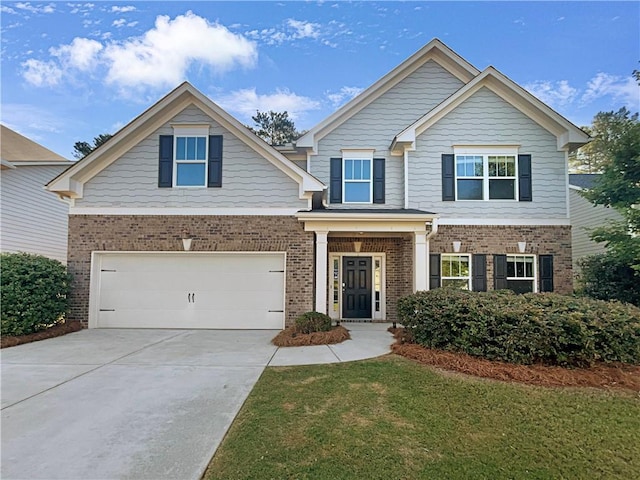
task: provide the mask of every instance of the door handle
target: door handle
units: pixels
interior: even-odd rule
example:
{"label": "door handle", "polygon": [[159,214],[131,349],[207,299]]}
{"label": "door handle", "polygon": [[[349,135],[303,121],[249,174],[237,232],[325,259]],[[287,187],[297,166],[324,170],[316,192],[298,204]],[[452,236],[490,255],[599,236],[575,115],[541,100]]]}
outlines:
{"label": "door handle", "polygon": [[191,294],[192,298],[192,303],[195,303],[195,293],[193,293]]}

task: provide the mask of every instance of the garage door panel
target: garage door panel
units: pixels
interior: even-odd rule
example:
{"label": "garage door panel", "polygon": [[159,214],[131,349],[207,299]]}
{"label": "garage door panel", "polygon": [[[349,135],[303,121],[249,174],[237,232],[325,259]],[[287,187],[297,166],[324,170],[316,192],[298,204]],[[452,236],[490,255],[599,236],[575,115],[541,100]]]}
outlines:
{"label": "garage door panel", "polygon": [[97,321],[97,327],[108,328],[256,328],[282,329],[284,325],[284,254],[279,253],[259,254],[173,254],[169,253],[147,254],[116,254],[104,253],[101,258]]}

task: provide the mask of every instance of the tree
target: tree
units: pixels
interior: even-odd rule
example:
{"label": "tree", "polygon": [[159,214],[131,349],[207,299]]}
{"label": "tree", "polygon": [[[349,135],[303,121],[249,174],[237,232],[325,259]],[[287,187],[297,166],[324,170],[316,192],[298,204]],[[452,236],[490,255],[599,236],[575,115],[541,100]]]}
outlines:
{"label": "tree", "polygon": [[78,159],[84,158],[111,138],[113,136],[110,134],[100,134],[93,139],[93,146],[87,142],[76,142],[74,145],[74,151],[73,155]]}
{"label": "tree", "polygon": [[301,135],[296,130],[293,120],[290,119],[287,112],[272,112],[274,111],[264,112],[256,111],[256,115],[252,117],[255,127],[248,127],[251,131],[271,145],[283,145],[297,139]]}

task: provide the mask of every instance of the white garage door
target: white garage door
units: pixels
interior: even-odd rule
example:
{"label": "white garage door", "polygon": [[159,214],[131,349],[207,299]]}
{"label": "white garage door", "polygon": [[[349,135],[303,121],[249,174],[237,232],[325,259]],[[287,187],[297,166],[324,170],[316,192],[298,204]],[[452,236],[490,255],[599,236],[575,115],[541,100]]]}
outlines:
{"label": "white garage door", "polygon": [[94,320],[90,325],[100,328],[187,328],[224,329],[284,329],[284,253],[226,253],[202,254],[194,252],[178,253],[95,253],[92,273],[99,276],[98,284],[92,290],[98,298],[92,299]]}

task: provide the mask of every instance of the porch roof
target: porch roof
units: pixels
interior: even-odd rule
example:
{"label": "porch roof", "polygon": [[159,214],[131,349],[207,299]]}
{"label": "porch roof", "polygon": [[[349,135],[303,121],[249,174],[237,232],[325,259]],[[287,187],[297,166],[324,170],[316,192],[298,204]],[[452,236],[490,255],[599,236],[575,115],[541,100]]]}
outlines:
{"label": "porch roof", "polygon": [[432,223],[439,215],[435,213],[414,209],[323,209],[307,211],[299,211],[296,215],[299,221],[304,222],[306,231],[344,232],[348,231],[389,232],[424,232],[427,223]]}

